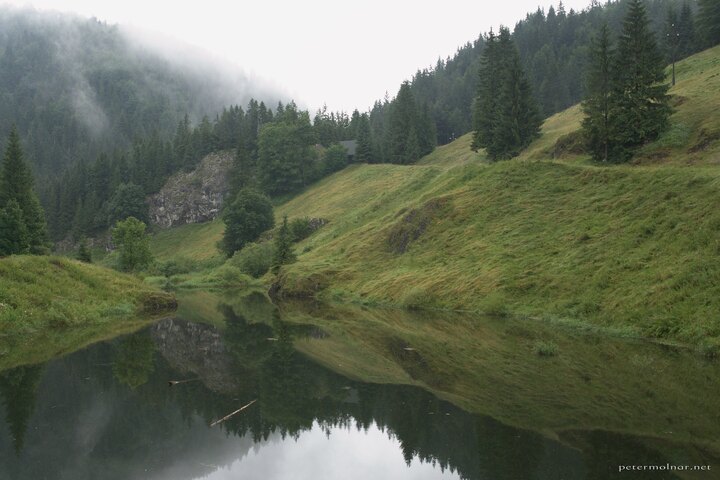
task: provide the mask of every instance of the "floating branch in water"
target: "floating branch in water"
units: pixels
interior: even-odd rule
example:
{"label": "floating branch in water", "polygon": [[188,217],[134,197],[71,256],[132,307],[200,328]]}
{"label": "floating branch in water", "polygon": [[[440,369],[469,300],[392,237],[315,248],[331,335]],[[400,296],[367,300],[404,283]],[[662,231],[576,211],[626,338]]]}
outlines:
{"label": "floating branch in water", "polygon": [[199,378],[195,378],[191,379],[179,380],[174,380],[168,381],[168,384],[170,387],[175,385],[185,383],[199,380]]}
{"label": "floating branch in water", "polygon": [[231,417],[244,410],[253,404],[258,400],[256,399],[255,399],[237,410],[214,422],[210,424],[210,428],[225,421],[231,418]]}

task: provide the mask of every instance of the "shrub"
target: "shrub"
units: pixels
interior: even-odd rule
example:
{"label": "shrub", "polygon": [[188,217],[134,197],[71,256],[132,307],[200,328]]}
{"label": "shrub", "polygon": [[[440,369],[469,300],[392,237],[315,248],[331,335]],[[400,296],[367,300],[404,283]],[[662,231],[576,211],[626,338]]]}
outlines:
{"label": "shrub", "polygon": [[239,268],[227,264],[220,267],[209,275],[207,280],[209,284],[225,287],[245,287],[251,282],[247,275],[242,272]]}
{"label": "shrub", "polygon": [[166,277],[170,277],[181,274],[186,274],[196,270],[198,266],[196,262],[190,259],[184,258],[180,258],[174,259],[158,264],[158,268],[159,272]]}
{"label": "shrub", "polygon": [[298,218],[292,220],[289,224],[291,236],[293,242],[298,242],[306,238],[312,234],[314,230],[308,217]]}
{"label": "shrub", "polygon": [[533,347],[533,351],[536,355],[544,357],[550,357],[558,355],[558,346],[554,342],[536,341]]}
{"label": "shrub", "polygon": [[241,250],[235,253],[229,262],[233,266],[237,268],[242,272],[255,278],[261,277],[269,270],[272,265],[273,255],[273,245],[268,241],[263,243],[251,243],[247,245]]}

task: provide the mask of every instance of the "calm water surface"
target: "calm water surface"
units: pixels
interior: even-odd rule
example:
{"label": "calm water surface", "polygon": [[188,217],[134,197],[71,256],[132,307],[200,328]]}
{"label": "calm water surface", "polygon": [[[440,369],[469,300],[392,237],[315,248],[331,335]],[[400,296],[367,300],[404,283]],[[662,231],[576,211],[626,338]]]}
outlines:
{"label": "calm water surface", "polygon": [[[209,296],[189,299],[176,318],[163,320],[140,332],[91,347],[43,365],[21,367],[0,373],[0,479],[157,479],[593,479],[620,478],[720,478],[712,473],[675,475],[667,472],[617,474],[617,465],[625,463],[652,464],[717,463],[717,444],[712,432],[698,432],[698,442],[677,439],[664,431],[651,436],[654,421],[640,435],[603,422],[601,413],[586,413],[581,403],[608,401],[591,389],[588,398],[566,398],[567,405],[552,400],[537,414],[528,411],[521,392],[506,404],[501,380],[463,390],[433,379],[459,376],[457,372],[445,372],[407,346],[395,353],[397,363],[418,386],[362,382],[363,375],[323,366],[302,345],[333,345],[333,328],[283,320],[290,315],[255,297],[249,309]],[[718,367],[687,359],[711,377],[708,385],[713,386]],[[705,415],[710,422],[717,422],[717,411],[684,412],[677,418]],[[624,411],[636,416],[631,405],[608,405],[608,417]],[[209,425],[254,400],[247,409],[214,426]],[[459,397],[465,391],[461,407],[435,396]],[[563,423],[563,411],[574,417],[553,430],[552,423]],[[502,412],[504,422],[480,412]],[[645,423],[628,418],[628,424],[644,428]],[[678,352],[661,353],[675,363]],[[568,428],[579,421],[594,428]],[[576,378],[583,388],[593,382]],[[392,354],[397,339],[387,341]],[[540,363],[542,369],[561,368]],[[432,378],[421,374],[433,370]],[[185,381],[169,386],[169,381]]]}

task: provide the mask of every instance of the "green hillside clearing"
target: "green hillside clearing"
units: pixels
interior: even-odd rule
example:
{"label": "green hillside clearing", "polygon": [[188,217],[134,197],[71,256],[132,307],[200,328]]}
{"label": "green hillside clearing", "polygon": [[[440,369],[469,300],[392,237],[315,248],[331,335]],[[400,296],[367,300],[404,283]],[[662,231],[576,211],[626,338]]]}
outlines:
{"label": "green hillside clearing", "polygon": [[175,301],[172,295],[152,289],[136,278],[99,267],[57,257],[12,256],[0,260],[0,370],[23,364],[40,362],[58,355],[76,350],[87,344],[139,328],[156,315],[175,310]]}

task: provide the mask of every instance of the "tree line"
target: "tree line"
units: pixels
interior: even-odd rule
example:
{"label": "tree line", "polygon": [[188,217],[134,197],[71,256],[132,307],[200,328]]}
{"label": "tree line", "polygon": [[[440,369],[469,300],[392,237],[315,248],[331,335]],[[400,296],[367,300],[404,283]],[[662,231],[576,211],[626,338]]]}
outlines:
{"label": "tree line", "polygon": [[[607,25],[611,38],[620,35],[631,0],[619,0],[604,2],[595,1],[583,11],[567,10],[562,4],[530,13],[512,28],[511,37],[517,49],[521,64],[538,105],[540,116],[545,118],[582,101],[586,94],[586,72],[589,65],[592,40],[603,25]],[[483,35],[459,48],[454,56],[438,60],[434,66],[418,70],[410,82],[410,88],[418,104],[427,106],[437,132],[437,144],[445,144],[474,129],[473,106],[488,36]],[[720,43],[720,10],[717,0],[653,0],[646,3],[648,26],[666,63],[677,60]],[[375,108],[382,107],[383,102],[377,102]],[[671,29],[675,37],[667,36]]]}
{"label": "tree line", "polygon": [[[581,131],[593,160],[605,162],[627,162],[639,147],[658,138],[669,126],[669,119],[672,112],[665,69],[667,61],[662,45],[672,49],[672,58],[691,53],[695,47],[694,15],[689,4],[685,3],[678,14],[672,5],[667,12],[667,32],[662,43],[653,30],[646,5],[642,0],[628,0],[622,26],[615,43],[609,23],[603,23],[590,42],[588,61],[584,74],[586,82],[582,108],[585,116]],[[476,95],[473,106],[473,150],[484,148],[491,160],[511,158],[517,155],[539,134],[541,102],[537,101],[522,66],[516,42],[508,29],[502,26],[498,36],[491,31],[484,39],[485,46],[481,57]],[[720,20],[718,2],[700,2],[698,17],[706,39],[713,20]],[[671,80],[675,81],[674,67]]]}
{"label": "tree line", "polygon": [[267,107],[264,102],[251,99],[246,108],[239,106],[228,106],[212,120],[205,116],[197,125],[192,125],[187,114],[178,124],[172,137],[165,140],[158,132],[136,141],[129,149],[100,154],[94,162],[80,160],[42,190],[42,198],[48,212],[51,237],[58,240],[70,234],[77,239],[99,233],[118,221],[131,215],[147,223],[146,196],[158,192],[170,176],[179,171],[191,171],[207,153],[220,150],[234,150],[235,154],[230,177],[233,197],[243,187],[253,187],[270,196],[279,196],[295,192],[322,177],[346,167],[349,153],[337,142],[348,140],[356,140],[355,162],[386,162],[412,163],[435,148],[435,133],[427,109],[422,109],[415,101],[407,83],[402,85],[396,98],[387,102],[388,108],[379,113],[354,111],[350,117],[345,112],[328,112],[326,108],[320,109],[311,121],[309,112],[298,108],[294,101],[286,104],[279,102],[275,109]]}
{"label": "tree line", "polygon": [[49,252],[49,247],[44,213],[34,189],[34,182],[31,170],[25,160],[18,132],[14,127],[9,134],[0,172],[0,257],[16,254],[44,254]]}

